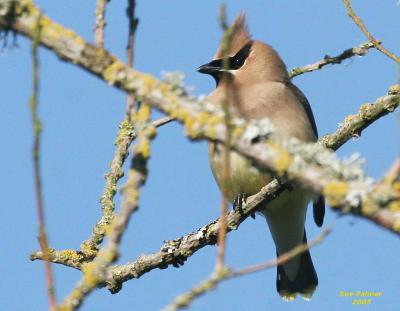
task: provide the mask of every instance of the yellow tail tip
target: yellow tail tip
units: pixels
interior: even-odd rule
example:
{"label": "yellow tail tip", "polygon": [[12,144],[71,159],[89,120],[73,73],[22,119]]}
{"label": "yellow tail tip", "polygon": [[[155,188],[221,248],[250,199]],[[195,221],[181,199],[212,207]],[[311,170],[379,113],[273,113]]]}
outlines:
{"label": "yellow tail tip", "polygon": [[311,301],[313,295],[316,289],[316,286],[312,286],[312,287],[307,288],[300,292],[283,291],[279,292],[279,294],[284,301],[288,302],[292,301],[296,299],[298,294],[305,300],[307,301]]}
{"label": "yellow tail tip", "polygon": [[297,293],[294,292],[282,291],[280,292],[279,293],[281,297],[284,301],[289,302],[295,300],[297,296]]}

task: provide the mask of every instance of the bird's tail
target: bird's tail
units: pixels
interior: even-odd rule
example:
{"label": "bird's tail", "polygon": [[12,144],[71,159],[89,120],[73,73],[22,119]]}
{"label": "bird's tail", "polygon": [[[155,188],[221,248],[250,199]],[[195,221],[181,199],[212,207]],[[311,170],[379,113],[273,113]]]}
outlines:
{"label": "bird's tail", "polygon": [[[312,262],[309,250],[307,250],[299,255],[300,257],[300,263],[298,271],[296,276],[294,280],[290,280],[287,275],[283,266],[284,265],[277,265],[277,275],[276,284],[277,290],[281,297],[286,301],[290,301],[296,298],[297,294],[300,294],[305,300],[310,300],[318,284],[318,278]],[[304,230],[303,242],[307,243],[306,234]],[[276,256],[279,256],[278,252]]]}

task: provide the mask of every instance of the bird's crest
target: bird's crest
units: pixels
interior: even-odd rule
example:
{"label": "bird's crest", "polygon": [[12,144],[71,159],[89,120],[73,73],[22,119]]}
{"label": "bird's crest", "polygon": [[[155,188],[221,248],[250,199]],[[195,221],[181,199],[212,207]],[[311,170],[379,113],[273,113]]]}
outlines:
{"label": "bird's crest", "polygon": [[[232,34],[230,45],[229,54],[234,54],[240,50],[246,43],[251,40],[251,37],[248,30],[246,15],[242,12],[236,17],[231,26]],[[214,59],[220,59],[224,57],[223,52],[221,45],[214,57]]]}

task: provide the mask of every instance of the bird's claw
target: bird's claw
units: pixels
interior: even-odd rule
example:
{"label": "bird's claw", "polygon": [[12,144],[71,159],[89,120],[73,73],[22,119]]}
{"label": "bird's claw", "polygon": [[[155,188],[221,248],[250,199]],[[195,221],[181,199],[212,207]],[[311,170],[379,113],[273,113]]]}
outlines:
{"label": "bird's claw", "polygon": [[242,207],[244,205],[242,204],[246,202],[246,195],[243,193],[241,193],[237,195],[238,196],[234,199],[233,206],[233,210],[239,212],[242,216],[244,215]]}
{"label": "bird's claw", "polygon": [[187,259],[186,257],[175,257],[172,263],[172,264],[175,268],[179,268],[179,267],[184,265],[184,264]]}

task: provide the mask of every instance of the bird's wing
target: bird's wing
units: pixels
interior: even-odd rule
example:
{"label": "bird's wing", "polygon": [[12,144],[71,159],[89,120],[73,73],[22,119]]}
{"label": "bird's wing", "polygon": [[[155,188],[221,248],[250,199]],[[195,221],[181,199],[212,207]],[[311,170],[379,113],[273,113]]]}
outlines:
{"label": "bird's wing", "polygon": [[[318,133],[315,120],[313,114],[311,106],[308,101],[306,97],[298,87],[291,83],[287,84],[298,100],[302,105],[308,117],[313,129],[316,138],[318,138]],[[323,223],[325,212],[325,202],[324,198],[321,194],[313,203],[313,216],[314,220],[318,227],[321,227]]]}
{"label": "bird's wing", "polygon": [[313,114],[311,107],[306,97],[300,89],[295,85],[291,83],[288,83],[288,86],[291,90],[298,100],[302,105],[309,119],[313,129],[316,138],[318,138],[318,133],[317,128]]}

